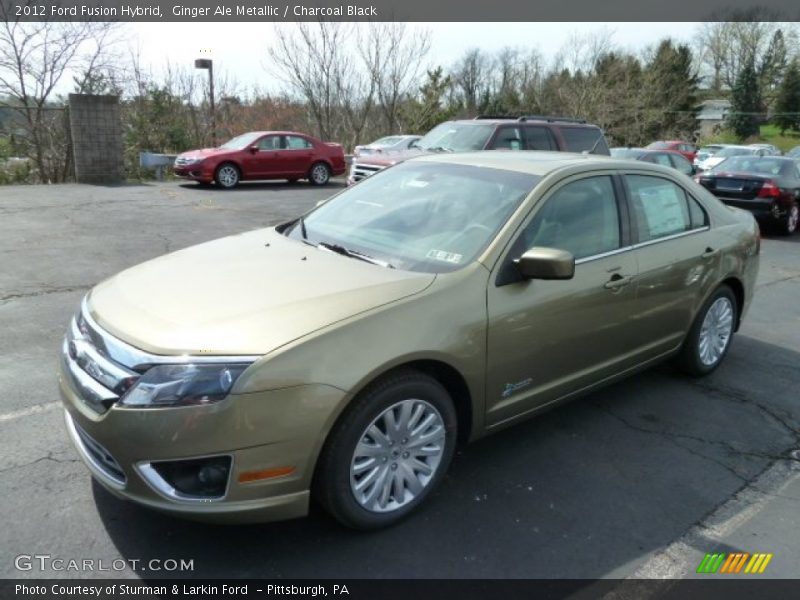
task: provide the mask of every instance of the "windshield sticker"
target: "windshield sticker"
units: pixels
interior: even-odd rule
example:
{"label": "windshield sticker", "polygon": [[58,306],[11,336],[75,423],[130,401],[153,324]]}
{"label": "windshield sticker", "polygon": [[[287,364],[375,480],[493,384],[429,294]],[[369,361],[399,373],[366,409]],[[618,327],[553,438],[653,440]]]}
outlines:
{"label": "windshield sticker", "polygon": [[432,259],[436,260],[450,263],[455,264],[459,264],[463,258],[462,254],[453,253],[441,250],[432,249],[427,253],[426,257]]}

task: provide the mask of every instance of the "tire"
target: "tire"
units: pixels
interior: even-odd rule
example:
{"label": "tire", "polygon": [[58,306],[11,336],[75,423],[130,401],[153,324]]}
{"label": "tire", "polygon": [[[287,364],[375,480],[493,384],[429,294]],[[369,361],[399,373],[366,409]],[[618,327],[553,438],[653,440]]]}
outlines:
{"label": "tire", "polygon": [[[738,316],[738,307],[736,297],[727,285],[722,285],[707,299],[698,313],[681,349],[676,361],[679,368],[689,375],[697,377],[704,376],[715,370],[721,363],[730,347]],[[711,344],[716,339],[717,345]]]}
{"label": "tire", "polygon": [[325,185],[330,181],[331,171],[327,164],[323,162],[316,162],[311,167],[309,171],[309,181],[312,185],[319,186]]}
{"label": "tire", "polygon": [[241,175],[237,166],[232,163],[223,163],[215,170],[215,180],[218,186],[224,189],[233,189],[239,184]]}
{"label": "tire", "polygon": [[800,210],[796,201],[794,202],[788,211],[786,216],[780,222],[778,231],[782,235],[788,236],[793,234],[797,231],[800,218]]}
{"label": "tire", "polygon": [[[410,369],[396,372],[374,382],[358,396],[337,423],[326,442],[317,465],[312,493],[323,508],[342,524],[355,529],[370,530],[393,525],[415,510],[440,483],[453,457],[457,436],[457,416],[450,396],[440,383],[428,375]],[[407,435],[426,423],[430,423],[418,432]],[[396,430],[388,428],[391,421],[399,426]],[[402,424],[404,420],[411,426],[404,431]]]}

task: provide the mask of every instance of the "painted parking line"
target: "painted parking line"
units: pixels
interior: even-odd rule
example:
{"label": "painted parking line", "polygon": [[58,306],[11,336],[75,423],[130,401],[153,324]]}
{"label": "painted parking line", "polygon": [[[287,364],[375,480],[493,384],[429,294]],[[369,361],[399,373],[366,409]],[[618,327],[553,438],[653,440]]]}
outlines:
{"label": "painted parking line", "polygon": [[23,409],[2,414],[0,414],[0,423],[7,422],[53,410],[61,405],[61,403],[57,401],[36,405]]}

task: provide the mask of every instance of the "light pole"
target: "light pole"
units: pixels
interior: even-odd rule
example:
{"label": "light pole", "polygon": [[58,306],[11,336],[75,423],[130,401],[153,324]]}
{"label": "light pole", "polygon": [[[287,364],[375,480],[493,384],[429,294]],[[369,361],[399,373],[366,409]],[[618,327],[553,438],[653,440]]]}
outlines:
{"label": "light pole", "polygon": [[195,69],[207,69],[209,74],[209,94],[211,117],[211,129],[212,147],[217,147],[216,128],[216,122],[215,99],[214,88],[213,65],[213,60],[202,58],[195,60]]}

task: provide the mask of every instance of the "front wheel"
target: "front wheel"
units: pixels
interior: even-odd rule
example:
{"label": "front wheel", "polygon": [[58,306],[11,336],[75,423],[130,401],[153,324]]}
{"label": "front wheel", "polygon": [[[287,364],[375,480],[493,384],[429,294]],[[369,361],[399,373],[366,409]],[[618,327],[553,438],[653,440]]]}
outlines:
{"label": "front wheel", "polygon": [[726,285],[722,285],[708,298],[699,312],[677,358],[678,366],[689,375],[696,376],[706,375],[717,368],[729,349],[737,319],[737,301],[731,289]]}
{"label": "front wheel", "polygon": [[326,163],[322,162],[318,162],[311,166],[309,173],[309,180],[312,185],[321,186],[327,184],[330,178],[330,169]]}
{"label": "front wheel", "polygon": [[360,395],[331,433],[317,467],[313,493],[322,506],[344,525],[358,529],[376,529],[394,524],[416,509],[440,482],[454,455],[457,430],[455,409],[447,391],[432,377],[416,371],[408,370],[391,375],[373,384]]}
{"label": "front wheel", "polygon": [[215,180],[220,187],[224,189],[232,189],[238,185],[240,178],[240,174],[238,169],[234,164],[226,163],[218,167],[215,174]]}

